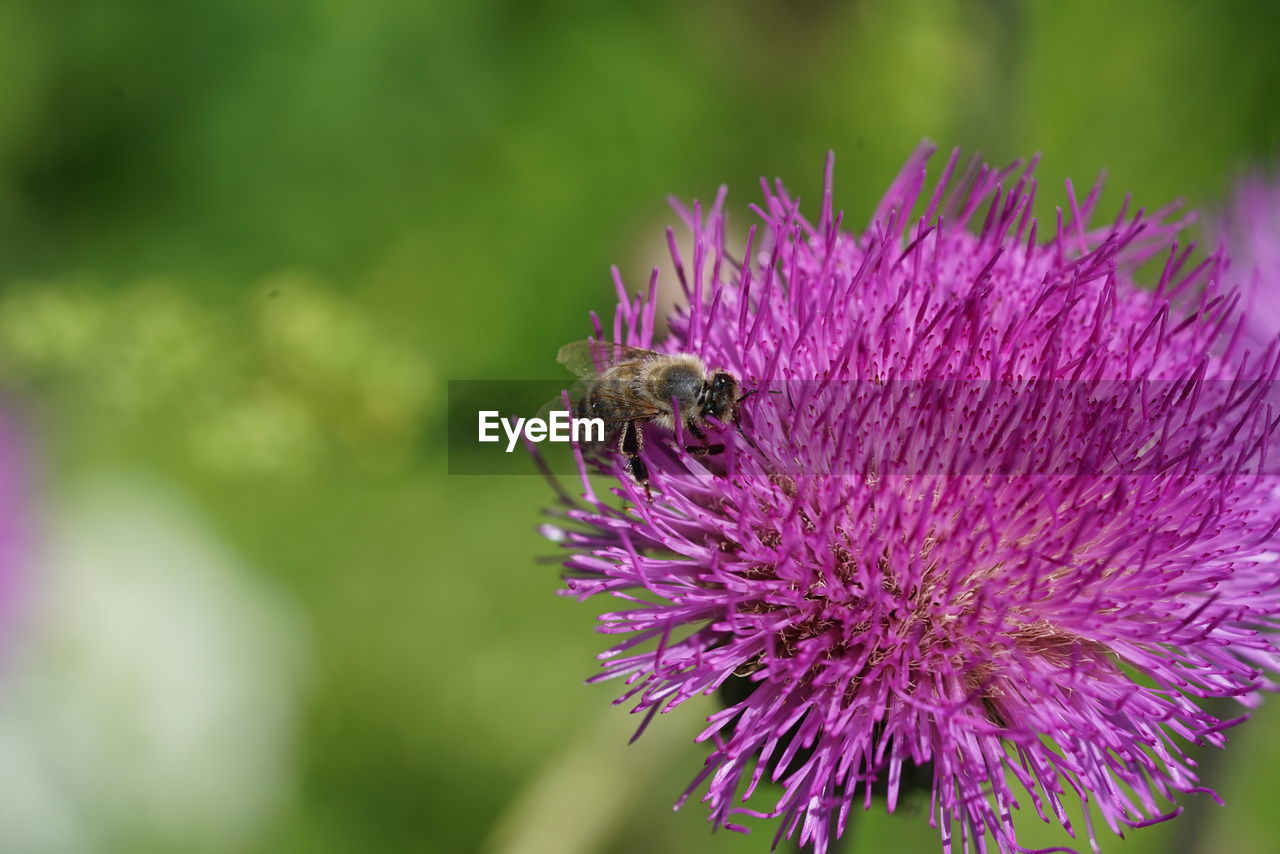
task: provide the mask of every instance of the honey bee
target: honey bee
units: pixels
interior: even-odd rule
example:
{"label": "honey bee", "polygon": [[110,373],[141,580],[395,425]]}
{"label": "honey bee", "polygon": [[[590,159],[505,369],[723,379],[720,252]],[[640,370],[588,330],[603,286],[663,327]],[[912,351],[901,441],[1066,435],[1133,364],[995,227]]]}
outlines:
{"label": "honey bee", "polygon": [[649,496],[649,470],[643,458],[643,424],[653,424],[674,432],[677,411],[684,430],[704,444],[685,446],[692,454],[705,455],[723,452],[724,444],[708,444],[704,427],[710,417],[727,424],[737,424],[740,404],[756,391],[741,393],[738,379],[724,370],[709,371],[702,359],[691,354],[667,354],[592,339],[566,344],[559,352],[557,361],[583,378],[573,402],[576,418],[600,418],[606,426],[606,436],[616,437],[618,450],[626,457],[628,470]]}

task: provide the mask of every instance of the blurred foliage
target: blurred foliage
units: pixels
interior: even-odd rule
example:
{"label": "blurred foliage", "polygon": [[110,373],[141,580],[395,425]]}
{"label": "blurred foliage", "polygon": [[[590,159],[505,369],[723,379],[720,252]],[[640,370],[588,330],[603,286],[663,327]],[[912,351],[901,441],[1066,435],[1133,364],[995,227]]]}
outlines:
{"label": "blurred foliage", "polygon": [[414,452],[422,418],[436,386],[431,371],[417,350],[383,337],[358,304],[318,285],[306,274],[271,276],[251,298],[231,309],[213,310],[173,283],[158,279],[111,290],[82,283],[25,283],[0,295],[0,356],[11,390],[56,396],[59,404],[73,408],[92,432],[95,446],[166,437],[175,453],[222,477],[315,476],[334,455],[379,468],[398,467]]}
{"label": "blurred foliage", "polygon": [[[724,182],[740,225],[760,175],[781,175],[803,198],[815,198],[825,150],[836,150],[838,203],[857,227],[910,149],[924,136],[1001,160],[1042,151],[1041,206],[1051,212],[1066,174],[1082,185],[1106,168],[1112,206],[1127,192],[1149,207],[1178,196],[1212,206],[1241,168],[1280,149],[1280,63],[1271,45],[1280,17],[1272,3],[1173,2],[734,2],[482,2],[173,0],[117,4],[7,0],[0,14],[0,378],[35,422],[53,485],[103,466],[139,466],[184,484],[227,539],[308,614],[316,659],[300,747],[297,795],[249,851],[469,851],[481,846],[508,812],[604,714],[612,688],[580,688],[605,640],[592,634],[592,610],[553,598],[555,568],[532,561],[552,551],[531,532],[547,490],[533,478],[444,478],[443,380],[556,376],[556,347],[587,332],[586,311],[611,306],[610,262],[638,285],[658,258],[666,195],[707,198]],[[671,818],[666,807],[700,765],[699,750],[683,744],[636,776],[598,843],[603,851],[764,851],[771,834],[709,836],[698,804]],[[1280,825],[1262,806],[1280,783],[1273,773],[1259,795],[1243,782],[1261,771],[1235,752],[1224,789],[1242,796],[1209,819],[1204,850],[1265,851]],[[934,835],[915,817],[860,816],[855,851],[931,844]],[[1125,850],[1163,850],[1170,829],[1134,832]]]}

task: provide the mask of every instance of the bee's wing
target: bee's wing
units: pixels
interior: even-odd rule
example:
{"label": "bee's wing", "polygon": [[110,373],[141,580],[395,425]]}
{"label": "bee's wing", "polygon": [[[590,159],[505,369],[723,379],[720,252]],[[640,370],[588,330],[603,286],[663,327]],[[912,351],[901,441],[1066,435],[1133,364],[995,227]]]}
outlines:
{"label": "bee's wing", "polygon": [[[596,388],[592,393],[598,399],[612,403],[613,416],[602,419],[606,427],[606,435],[614,435],[613,430],[625,424],[635,421],[646,421],[664,414],[664,410],[645,404],[634,397],[627,397]],[[551,411],[562,411],[566,409],[565,396],[558,396],[543,405],[537,413],[538,418],[549,421]],[[569,395],[568,411],[573,414],[576,403],[592,384],[591,380],[585,379],[576,383]]]}
{"label": "bee's wing", "polygon": [[536,417],[547,420],[551,411],[564,411],[575,412],[577,405],[594,385],[595,379],[594,374],[588,374],[582,376],[569,387],[541,406],[537,413]]}
{"label": "bee's wing", "polygon": [[606,424],[613,425],[638,420],[647,420],[667,414],[667,410],[647,402],[633,395],[627,395],[596,387],[591,392],[594,399],[611,403],[616,413],[614,417],[603,419]]}
{"label": "bee's wing", "polygon": [[609,368],[623,364],[639,362],[655,357],[657,354],[650,350],[631,347],[597,339],[585,339],[567,344],[561,348],[557,356],[557,362],[580,377],[596,376]]}
{"label": "bee's wing", "polygon": [[544,420],[549,420],[551,411],[563,411],[567,410],[572,414],[576,402],[579,398],[579,387],[582,383],[577,383],[568,393],[568,403],[566,404],[564,393],[558,395],[541,406],[535,417]]}

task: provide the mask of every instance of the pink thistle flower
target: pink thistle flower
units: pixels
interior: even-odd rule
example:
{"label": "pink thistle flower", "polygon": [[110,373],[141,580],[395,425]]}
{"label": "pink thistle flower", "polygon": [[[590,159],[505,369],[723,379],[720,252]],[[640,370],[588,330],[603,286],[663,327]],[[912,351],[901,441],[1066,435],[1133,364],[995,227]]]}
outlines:
{"label": "pink thistle flower", "polygon": [[[680,211],[696,238],[691,260],[672,253],[689,306],[676,311],[668,338],[655,343],[654,291],[631,300],[621,285],[612,333],[618,344],[695,355],[750,387],[773,390],[744,403],[740,427],[720,430],[724,455],[695,457],[651,425],[646,449],[654,498],[647,500],[617,453],[577,455],[583,494],[546,533],[571,551],[566,593],[584,600],[606,595],[620,604],[601,616],[601,632],[619,637],[596,679],[620,679],[643,722],[739,679],[749,683],[701,733],[709,756],[685,795],[702,790],[714,822],[734,829],[741,813],[779,819],[778,833],[821,852],[875,793],[893,812],[912,773],[930,779],[930,817],[945,851],[1020,851],[1012,811],[1026,807],[1075,836],[1066,804],[1083,802],[1088,843],[1096,850],[1095,819],[1115,833],[1175,816],[1180,795],[1203,790],[1179,740],[1221,747],[1230,724],[1201,708],[1203,698],[1229,697],[1251,707],[1279,662],[1269,634],[1280,612],[1276,555],[1280,515],[1265,452],[1277,420],[1267,401],[1280,363],[1275,346],[1242,357],[1234,301],[1219,288],[1220,255],[1191,266],[1169,211],[1127,214],[1128,200],[1110,226],[1090,226],[1099,188],[1080,201],[1070,188],[1048,240],[1032,212],[1034,163],[997,170],[974,165],[957,179],[954,153],[933,190],[925,190],[926,146],[909,159],[864,230],[850,233],[833,209],[830,160],[819,218],[811,223],[781,185],[768,186],[740,262],[725,249],[724,191],[709,210]],[[766,776],[782,785],[771,809],[744,806]],[[1164,256],[1155,290],[1134,286],[1134,268]],[[592,470],[616,477],[622,505],[593,489]]]}
{"label": "pink thistle flower", "polygon": [[1255,173],[1237,183],[1226,209],[1215,224],[1217,235],[1224,244],[1232,263],[1232,275],[1243,297],[1240,306],[1245,325],[1245,342],[1258,350],[1265,348],[1280,332],[1280,180],[1269,179],[1261,173]]}
{"label": "pink thistle flower", "polygon": [[32,554],[33,502],[26,455],[27,447],[24,425],[11,412],[11,408],[6,400],[0,410],[0,660],[13,642],[13,635],[22,620],[27,578],[27,564]]}

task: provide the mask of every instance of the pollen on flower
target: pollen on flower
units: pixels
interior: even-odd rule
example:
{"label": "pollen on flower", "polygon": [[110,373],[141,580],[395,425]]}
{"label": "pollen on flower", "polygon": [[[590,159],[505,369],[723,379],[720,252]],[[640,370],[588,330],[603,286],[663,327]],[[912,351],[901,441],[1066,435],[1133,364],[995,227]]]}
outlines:
{"label": "pollen on flower", "polygon": [[[723,190],[710,208],[678,209],[694,236],[692,256],[672,259],[687,303],[669,318],[669,335],[655,342],[654,281],[646,298],[620,293],[612,333],[617,344],[696,355],[711,369],[728,371],[758,393],[723,433],[724,455],[695,455],[651,424],[645,446],[653,500],[646,500],[618,454],[576,451],[583,497],[545,532],[569,551],[567,593],[585,600],[610,597],[599,630],[620,639],[603,656],[597,680],[620,679],[641,725],[699,695],[718,693],[727,706],[706,721],[707,762],[681,800],[701,791],[714,822],[735,829],[742,814],[778,819],[777,833],[823,853],[857,807],[894,809],[912,785],[925,787],[943,851],[1020,850],[1012,814],[1025,808],[1095,847],[1098,822],[1114,833],[1176,816],[1180,796],[1200,789],[1185,743],[1224,745],[1230,724],[1202,708],[1204,698],[1229,697],[1251,707],[1280,663],[1271,634],[1280,615],[1277,479],[1271,450],[1280,410],[1271,398],[1280,358],[1275,341],[1252,345],[1239,331],[1238,298],[1223,285],[1220,253],[1193,262],[1174,210],[1129,213],[1127,200],[1107,225],[1092,225],[1101,188],[1080,199],[1068,184],[1064,207],[1047,227],[1033,216],[1034,162],[995,169],[950,157],[926,189],[927,145],[911,156],[864,229],[850,231],[833,204],[831,162],[817,219],[806,219],[781,184],[767,185],[740,259],[726,250]],[[1133,271],[1153,258],[1161,270],[1154,290],[1136,287]],[[617,479],[611,496],[593,490],[592,472]],[[1084,804],[1086,827],[1071,826],[1068,803]]]}

